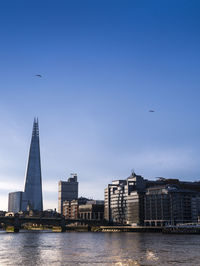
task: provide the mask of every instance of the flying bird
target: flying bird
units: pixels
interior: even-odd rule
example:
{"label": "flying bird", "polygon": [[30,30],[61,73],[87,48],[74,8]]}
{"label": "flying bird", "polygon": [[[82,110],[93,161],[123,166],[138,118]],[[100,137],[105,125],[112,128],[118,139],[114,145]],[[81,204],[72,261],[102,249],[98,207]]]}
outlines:
{"label": "flying bird", "polygon": [[41,78],[42,78],[42,75],[38,74],[37,74],[34,76]]}
{"label": "flying bird", "polygon": [[149,110],[149,112],[156,112],[153,110]]}

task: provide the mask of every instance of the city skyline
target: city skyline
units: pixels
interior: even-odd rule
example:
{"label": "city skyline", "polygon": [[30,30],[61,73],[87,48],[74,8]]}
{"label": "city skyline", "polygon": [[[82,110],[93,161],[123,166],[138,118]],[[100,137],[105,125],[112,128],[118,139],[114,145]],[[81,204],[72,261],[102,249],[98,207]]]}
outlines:
{"label": "city skyline", "polygon": [[98,199],[103,199],[105,186],[115,179],[126,178],[134,168],[136,173],[151,179],[158,176],[194,181],[200,179],[199,156],[200,144],[199,138],[200,126],[197,120],[200,114],[199,103],[200,92],[199,88],[200,46],[199,26],[200,22],[199,13],[200,3],[185,1],[126,1],[94,1],[77,2],[63,1],[36,1],[27,3],[23,0],[17,3],[8,1],[1,4],[0,29],[1,38],[0,53],[2,63],[0,67],[1,90],[0,105],[0,116],[2,125],[0,135],[0,209],[7,209],[7,196],[9,192],[22,189],[30,139],[30,127],[33,117],[38,116],[40,120],[41,157],[43,173],[43,191],[44,209],[57,207],[57,189],[59,180],[67,180],[70,173],[77,172],[79,180],[80,196]]}

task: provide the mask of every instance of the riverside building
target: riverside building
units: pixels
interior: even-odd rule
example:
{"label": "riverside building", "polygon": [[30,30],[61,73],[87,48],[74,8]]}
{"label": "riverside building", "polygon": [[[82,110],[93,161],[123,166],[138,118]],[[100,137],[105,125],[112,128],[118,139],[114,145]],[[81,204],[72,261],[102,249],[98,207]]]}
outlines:
{"label": "riverside building", "polygon": [[107,221],[115,223],[126,224],[132,224],[139,225],[143,223],[144,218],[143,203],[145,186],[145,182],[141,175],[137,175],[133,172],[126,180],[116,180],[109,184],[105,191],[105,198],[104,217]]}
{"label": "riverside building", "polygon": [[148,226],[154,226],[173,225],[185,223],[198,223],[198,216],[200,213],[200,194],[199,192],[181,188],[177,183],[177,185],[173,184],[168,184],[161,186],[148,188],[145,195],[144,202],[144,224]]}
{"label": "riverside building", "polygon": [[105,204],[104,217],[108,222],[113,223],[136,225],[159,226],[169,224],[171,225],[185,223],[196,223],[200,214],[200,182],[184,182],[177,179],[171,179],[159,178],[155,181],[151,180],[146,180],[132,172],[132,175],[126,179],[113,181],[105,190]]}
{"label": "riverside building", "polygon": [[64,215],[66,219],[77,219],[90,220],[103,221],[104,217],[104,201],[100,200],[93,200],[81,197],[79,199],[70,201],[64,201],[63,204],[63,215]]}
{"label": "riverside building", "polygon": [[79,218],[84,220],[88,220],[103,221],[104,219],[104,201],[100,200],[89,200],[91,201],[87,201],[86,204],[82,205],[79,206]]}
{"label": "riverside building", "polygon": [[82,197],[81,197],[76,200],[65,200],[63,203],[63,215],[64,215],[66,219],[78,219],[79,217],[79,206],[85,204],[86,204],[86,203],[89,199]]}

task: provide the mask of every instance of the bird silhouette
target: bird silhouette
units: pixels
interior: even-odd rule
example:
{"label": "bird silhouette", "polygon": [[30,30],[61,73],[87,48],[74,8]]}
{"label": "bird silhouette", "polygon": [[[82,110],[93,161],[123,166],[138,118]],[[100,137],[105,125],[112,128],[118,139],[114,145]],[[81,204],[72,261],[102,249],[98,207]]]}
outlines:
{"label": "bird silhouette", "polygon": [[42,75],[41,74],[37,74],[34,76],[41,78],[42,78]]}
{"label": "bird silhouette", "polygon": [[149,112],[156,112],[153,110],[149,110]]}

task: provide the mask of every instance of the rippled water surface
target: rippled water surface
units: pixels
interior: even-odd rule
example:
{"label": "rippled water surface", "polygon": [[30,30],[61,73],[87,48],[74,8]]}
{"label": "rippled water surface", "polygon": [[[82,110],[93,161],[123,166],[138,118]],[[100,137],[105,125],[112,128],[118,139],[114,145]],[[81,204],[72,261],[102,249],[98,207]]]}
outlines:
{"label": "rippled water surface", "polygon": [[158,233],[103,233],[81,232],[51,233],[53,232],[28,232],[12,233],[0,232],[0,265],[76,265],[162,265],[200,265],[200,235],[165,235]]}

